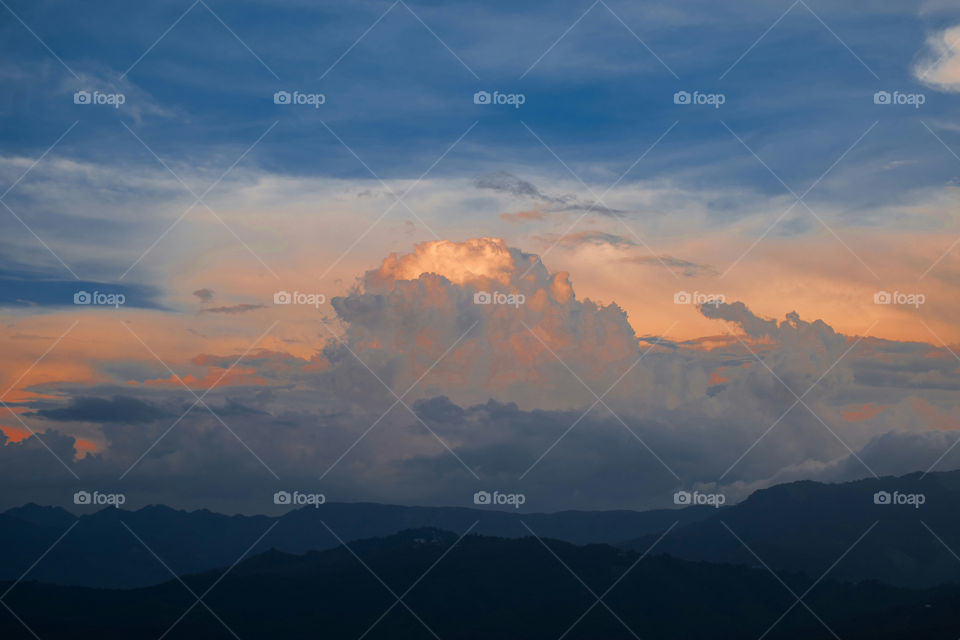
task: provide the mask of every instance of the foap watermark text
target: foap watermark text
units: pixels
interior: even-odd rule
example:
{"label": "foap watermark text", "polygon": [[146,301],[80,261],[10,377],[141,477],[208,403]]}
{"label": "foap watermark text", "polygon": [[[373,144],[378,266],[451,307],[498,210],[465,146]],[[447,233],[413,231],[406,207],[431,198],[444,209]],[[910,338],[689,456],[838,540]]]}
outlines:
{"label": "foap watermark text", "polygon": [[717,508],[725,504],[726,500],[725,494],[721,493],[704,493],[697,491],[690,492],[681,490],[674,493],[673,498],[674,504],[685,506],[708,505]]}
{"label": "foap watermark text", "polygon": [[326,299],[325,295],[317,293],[310,293],[295,291],[291,292],[285,291],[276,291],[273,297],[275,305],[308,305],[317,308],[321,305],[325,304]]}
{"label": "foap watermark text", "polygon": [[89,492],[84,490],[74,492],[73,499],[74,504],[84,506],[112,506],[118,508],[126,502],[125,494],[121,493],[102,493],[98,491]]}
{"label": "foap watermark text", "polygon": [[93,91],[81,90],[75,92],[73,96],[73,103],[79,105],[103,105],[112,106],[117,109],[126,102],[126,96],[122,93],[106,93],[98,91]]}
{"label": "foap watermark text", "polygon": [[125,304],[125,295],[121,293],[108,293],[97,291],[91,293],[86,291],[76,291],[73,296],[73,304],[78,305],[113,306],[116,308]]}
{"label": "foap watermark text", "polygon": [[873,498],[874,505],[904,505],[913,507],[918,510],[926,501],[925,494],[919,493],[902,493],[898,491],[889,492],[880,490],[874,493]]}
{"label": "foap watermark text", "polygon": [[526,102],[525,94],[519,93],[504,93],[497,91],[490,92],[481,90],[474,93],[473,98],[474,104],[481,105],[509,105],[517,109]]}
{"label": "foap watermark text", "polygon": [[892,292],[884,291],[879,291],[874,294],[874,303],[880,305],[900,305],[913,306],[918,309],[926,300],[924,293],[907,293],[896,291]]}
{"label": "foap watermark text", "polygon": [[879,105],[903,105],[912,106],[917,109],[926,102],[926,96],[922,93],[905,93],[898,91],[889,92],[881,90],[876,92],[873,97],[874,104]]}
{"label": "foap watermark text", "polygon": [[502,493],[498,491],[489,492],[487,491],[477,491],[473,496],[473,503],[476,505],[486,506],[493,505],[510,505],[517,509],[526,502],[525,494],[519,493]]}
{"label": "foap watermark text", "polygon": [[705,93],[698,91],[689,92],[681,90],[674,93],[673,98],[674,104],[681,105],[700,105],[713,106],[716,110],[727,101],[724,93]]}
{"label": "foap watermark text", "polygon": [[281,490],[274,493],[273,500],[274,504],[278,505],[297,506],[313,506],[317,508],[326,502],[325,494],[319,493],[306,493],[295,490],[291,492]]}
{"label": "foap watermark text", "polygon": [[521,305],[525,303],[525,294],[508,294],[495,291],[493,292],[481,291],[474,293],[474,304],[481,305],[511,305],[518,308]]}
{"label": "foap watermark text", "polygon": [[692,305],[706,305],[710,304],[717,306],[725,302],[725,295],[717,293],[703,293],[696,291],[692,292],[684,291],[678,291],[673,295],[674,304]]}
{"label": "foap watermark text", "polygon": [[290,105],[311,106],[316,109],[326,102],[325,94],[319,93],[309,93],[297,91],[290,92],[282,90],[274,92],[273,97],[274,104],[281,105]]}

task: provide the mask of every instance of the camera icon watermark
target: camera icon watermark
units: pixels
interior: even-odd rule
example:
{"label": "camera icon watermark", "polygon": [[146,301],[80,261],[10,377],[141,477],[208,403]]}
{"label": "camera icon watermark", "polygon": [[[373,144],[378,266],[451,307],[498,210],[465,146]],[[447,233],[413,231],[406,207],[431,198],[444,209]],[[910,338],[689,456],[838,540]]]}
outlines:
{"label": "camera icon watermark", "polygon": [[473,504],[481,506],[506,505],[512,506],[517,509],[526,502],[525,494],[519,493],[502,493],[498,491],[489,492],[481,490],[473,493]]}
{"label": "camera icon watermark", "polygon": [[273,293],[273,300],[275,305],[308,305],[317,308],[321,305],[325,304],[326,300],[325,295],[317,293],[308,293],[296,291],[290,292],[284,290]]}
{"label": "camera icon watermark", "polygon": [[475,305],[510,305],[516,308],[525,303],[525,294],[507,294],[496,291],[492,292],[482,291],[474,293],[473,300]]}
{"label": "camera icon watermark", "polygon": [[115,309],[125,304],[125,295],[121,293],[107,293],[96,291],[92,293],[82,290],[74,293],[73,298],[73,304],[78,305],[113,306]]}
{"label": "camera icon watermark", "polygon": [[722,493],[702,493],[698,491],[689,492],[681,490],[674,493],[673,498],[674,504],[682,506],[693,506],[706,505],[718,508],[726,503],[726,495]]}
{"label": "camera icon watermark", "polygon": [[526,102],[525,94],[519,93],[502,93],[498,91],[489,92],[482,90],[473,93],[473,103],[477,105],[509,105],[517,109]]}
{"label": "camera icon watermark", "polygon": [[304,493],[296,490],[291,492],[281,490],[274,493],[273,497],[273,501],[275,505],[298,506],[312,506],[317,508],[326,502],[325,494],[319,493]]}
{"label": "camera icon watermark", "polygon": [[884,291],[879,291],[874,294],[873,298],[874,304],[883,305],[900,305],[913,306],[918,309],[926,300],[925,294],[919,293],[905,293],[897,291],[892,292]]}
{"label": "camera icon watermark", "polygon": [[889,492],[881,490],[873,493],[873,503],[876,505],[902,505],[913,506],[916,510],[926,502],[925,494],[919,493],[902,493],[898,491]]}
{"label": "camera icon watermark", "polygon": [[292,92],[281,90],[273,93],[273,103],[279,105],[301,105],[312,106],[318,110],[320,105],[325,104],[326,100],[325,94],[319,93],[305,93],[296,90]]}
{"label": "camera icon watermark", "polygon": [[903,105],[912,106],[917,109],[926,102],[926,96],[922,93],[905,93],[898,91],[890,92],[881,90],[874,93],[873,98],[874,105]]}
{"label": "camera icon watermark", "polygon": [[684,291],[676,291],[673,296],[673,300],[674,304],[683,305],[713,305],[717,307],[726,301],[725,295],[718,293],[703,293],[696,291],[692,292]]}
{"label": "camera icon watermark", "polygon": [[79,90],[73,94],[73,102],[77,105],[107,105],[112,106],[117,109],[126,102],[126,96],[122,93],[105,93],[98,91]]}
{"label": "camera icon watermark", "polygon": [[126,502],[126,496],[122,493],[102,493],[98,491],[89,492],[84,490],[74,492],[73,497],[74,504],[82,506],[112,506],[118,508]]}
{"label": "camera icon watermark", "polygon": [[673,93],[673,102],[677,105],[701,105],[712,106],[717,109],[726,102],[726,96],[722,93],[703,93],[699,91],[690,92],[682,90]]}

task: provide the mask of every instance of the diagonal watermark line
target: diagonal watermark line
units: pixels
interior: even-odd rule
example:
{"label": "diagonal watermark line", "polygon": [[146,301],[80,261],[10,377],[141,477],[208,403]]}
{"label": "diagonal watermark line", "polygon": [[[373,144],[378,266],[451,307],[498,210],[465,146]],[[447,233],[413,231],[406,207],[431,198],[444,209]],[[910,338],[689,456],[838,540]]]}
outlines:
{"label": "diagonal watermark line", "polygon": [[[921,474],[920,479],[922,479],[932,471],[959,443],[960,445],[960,438],[959,438],[951,445]],[[952,356],[960,362],[960,356],[949,347],[938,334],[936,334],[933,330],[922,318],[918,318],[925,327],[941,344]]]}
{"label": "diagonal watermark line", "polygon": [[[922,273],[918,280],[921,280],[927,276],[944,258],[954,251],[954,250],[960,242],[960,236]],[[956,159],[960,161],[960,156],[949,147],[942,138],[938,135],[921,119],[920,122],[935,139]]]}
{"label": "diagonal watermark line", "polygon": [[2,604],[8,611],[36,640],[42,640],[27,624],[4,600],[0,600],[0,604]]}
{"label": "diagonal watermark line", "polygon": [[625,222],[621,217],[610,209],[602,199],[619,184],[673,129],[679,123],[678,119],[672,123],[628,168],[625,172],[599,196],[558,156],[551,147],[544,142],[525,122],[521,121],[523,125],[558,162],[565,167],[570,174],[594,196],[594,203],[587,209],[559,236],[557,240],[544,251],[539,254],[539,259],[533,262],[522,275],[521,278],[529,274],[536,264],[541,263],[543,258],[552,250],[562,242],[563,238],[575,227],[592,211],[597,207],[601,205],[627,229],[647,251],[651,253],[669,273],[679,280],[680,276],[670,268],[658,254],[638,235]]}
{"label": "diagonal watermark line", "polygon": [[72,123],[37,159],[33,161],[29,167],[0,195],[0,200],[5,199],[8,194],[39,164],[78,124],[79,120]]}
{"label": "diagonal watermark line", "polygon": [[769,235],[776,226],[782,221],[784,217],[806,198],[806,197],[839,163],[867,136],[880,121],[877,120],[852,144],[801,194],[796,199],[725,271],[720,275],[719,279],[723,279],[734,268],[753,251],[756,246]]}
{"label": "diagonal watermark line", "polygon": [[392,588],[357,554],[354,551],[325,521],[321,520],[321,524],[336,538],[343,548],[347,550],[392,596],[410,612],[413,616],[436,640],[440,640],[439,637],[402,598],[402,596],[398,596]]}
{"label": "diagonal watermark line", "polygon": [[50,345],[12,384],[0,397],[0,404],[10,412],[21,425],[31,433],[61,464],[74,478],[80,480],[75,471],[58,455],[49,447],[46,443],[3,399],[8,394],[22,381],[24,377],[38,365],[78,324],[80,320],[75,320],[72,325]]}
{"label": "diagonal watermark line", "polygon": [[811,15],[826,28],[829,33],[843,46],[847,49],[850,54],[872,75],[878,80],[880,79],[878,75],[851,49],[843,39],[839,37],[827,23],[823,21],[819,15],[803,0],[798,0],[800,4],[804,6]]}
{"label": "diagonal watermark line", "polygon": [[376,27],[394,8],[401,0],[395,0],[355,41],[335,60],[319,78],[320,82],[321,81],[363,40],[374,27]]}
{"label": "diagonal watermark line", "polygon": [[925,521],[921,520],[920,522],[947,551],[956,559],[960,562],[960,557],[946,542],[927,525]]}
{"label": "diagonal watermark line", "polygon": [[878,478],[877,474],[854,452],[838,434],[821,419],[803,399],[827,375],[845,358],[876,325],[879,321],[872,324],[864,334],[859,336],[844,352],[802,395],[798,396],[767,363],[736,334],[725,325],[725,329],[740,342],[743,347],[762,365],[773,375],[776,380],[796,398],[795,402],[766,430],[756,440],[719,478],[721,480],[726,477],[733,468],[737,466],[747,454],[755,448],[764,437],[775,427],[799,404],[803,405],[813,417],[821,423],[874,477]]}
{"label": "diagonal watermark line", "polygon": [[604,598],[646,557],[679,523],[679,520],[674,522],[671,526],[658,537],[656,541],[651,545],[635,560],[633,564],[624,571],[611,586],[607,588],[587,610],[578,618],[573,623],[557,640],[562,640],[595,608],[597,604],[601,604]]}
{"label": "diagonal watermark line", "polygon": [[322,481],[373,429],[378,424],[399,404],[403,405],[438,442],[459,461],[462,466],[476,479],[480,479],[473,469],[463,461],[435,431],[428,426],[422,419],[403,399],[451,352],[457,347],[466,336],[479,322],[478,319],[435,361],[400,395],[399,395],[354,352],[346,342],[342,340],[327,326],[323,325],[339,343],[347,349],[349,353],[389,391],[396,399],[393,404],[374,421],[355,441],[350,447],[340,455],[320,477]]}
{"label": "diagonal watermark line", "polygon": [[54,548],[80,523],[78,518],[29,566],[27,570],[23,572],[17,580],[8,587],[0,597],[0,601],[3,601],[8,595]]}
{"label": "diagonal watermark line", "polygon": [[277,125],[280,121],[274,121],[249,147],[198,197],[191,188],[181,179],[170,168],[151,148],[123,122],[123,126],[169,171],[195,198],[194,202],[186,208],[176,220],[164,230],[162,234],[148,247],[140,255],[120,276],[120,280],[124,279],[154,248],[164,238],[199,204],[203,204],[226,229],[240,241],[247,250],[274,276],[279,279],[276,273],[265,264],[249,246],[240,239],[232,229],[206,203],[204,199]]}
{"label": "diagonal watermark line", "polygon": [[62,260],[58,254],[51,249],[43,239],[39,237],[27,223],[7,205],[6,201],[0,200],[0,202],[29,233],[76,279],[76,280],[80,280],[79,276]]}
{"label": "diagonal watermark line", "polygon": [[202,406],[223,426],[233,435],[235,439],[249,451],[261,464],[269,472],[278,480],[280,479],[270,466],[266,464],[259,455],[257,455],[235,431],[229,427],[223,419],[188,385],[184,381],[166,362],[159,357],[155,352],[127,323],[120,322],[138,341],[199,403]]}
{"label": "diagonal watermark line", "polygon": [[429,33],[452,55],[456,58],[465,69],[479,81],[479,77],[448,45],[422,20],[418,14],[414,12],[404,0],[398,0],[399,3],[404,6],[411,15],[426,28]]}
{"label": "diagonal watermark line", "polygon": [[122,81],[143,59],[147,55],[178,25],[187,14],[191,12],[196,5],[200,3],[200,0],[195,0],[141,55],[118,77]]}
{"label": "diagonal watermark line", "polygon": [[25,422],[20,417],[6,402],[0,400],[0,404],[10,412],[19,423],[49,451],[74,478],[79,480],[79,477],[73,469],[67,465],[61,457],[55,453],[37,433]]}
{"label": "diagonal watermark line", "polygon": [[207,603],[203,600],[224,577],[231,572],[240,561],[249,554],[251,550],[265,538],[280,521],[276,521],[225,571],[219,576],[217,580],[200,595],[197,595],[195,591],[154,552],[124,521],[120,520],[121,523],[136,540],[195,598],[194,603],[160,636],[160,640],[168,635],[198,604],[202,604],[213,617],[223,625],[226,630],[239,640],[239,636],[213,611]]}
{"label": "diagonal watermark line", "polygon": [[795,0],[754,42],[723,72],[718,80],[723,80],[760,42],[765,37],[786,17],[801,0]]}
{"label": "diagonal watermark line", "polygon": [[[395,199],[367,229],[351,243],[343,253],[320,275],[319,280],[323,280],[377,225],[384,218],[388,215],[390,211],[418,185],[474,128],[480,121],[474,121],[438,158],[405,190],[398,197],[394,195]],[[330,131],[339,141],[339,136]]]}
{"label": "diagonal watermark line", "polygon": [[376,619],[373,623],[357,640],[361,640],[365,637],[400,603],[456,546],[480,523],[478,519],[450,546],[434,561],[422,575],[418,578],[401,594],[397,598],[380,617]]}
{"label": "diagonal watermark line", "polygon": [[596,0],[564,31],[519,77],[521,80],[533,70],[541,61],[549,53],[567,36],[569,32],[579,24],[600,2],[600,0]]}
{"label": "diagonal watermark line", "polygon": [[43,353],[20,375],[0,397],[0,401],[15,388],[25,376],[37,366],[79,323],[79,320],[75,320]]}
{"label": "diagonal watermark line", "polygon": [[4,200],[11,191],[44,159],[73,129],[79,122],[79,120],[73,123],[8,187],[0,197],[0,202],[15,219],[51,254],[75,279],[80,280],[79,276],[66,264],[59,255],[50,248],[47,244]]}
{"label": "diagonal watermark line", "polygon": [[[440,241],[444,239],[429,225],[408,205],[404,199],[409,189],[404,194],[398,195],[352,148],[323,121],[321,119],[321,123],[337,140],[381,185],[395,200],[395,204],[401,204],[436,240]],[[453,256],[468,273],[472,270],[457,256]],[[468,128],[467,133],[479,122],[477,120]],[[374,223],[375,226],[386,214],[386,211]],[[369,233],[370,229],[363,234]],[[392,205],[388,210],[392,209]]]}
{"label": "diagonal watermark line", "polygon": [[881,78],[871,69],[827,23],[802,0],[795,0],[743,53],[730,65],[718,79],[723,80],[782,20],[799,4],[803,6],[857,61],[872,75],[878,80]]}
{"label": "diagonal watermark line", "polygon": [[[760,156],[753,151],[739,135],[730,128],[725,121],[721,120],[721,123],[760,164],[794,197],[798,203],[802,205],[830,234],[834,236],[849,253],[872,275],[878,280],[882,280],[869,265],[836,233],[834,229],[823,220],[804,200],[804,196],[799,195],[788,185],[783,180]],[[876,124],[876,123],[868,129],[868,133]]]}
{"label": "diagonal watermark line", "polygon": [[214,389],[218,386],[221,381],[237,366],[249,352],[253,350],[260,341],[269,334],[279,321],[274,321],[267,330],[256,339],[213,383],[199,397],[189,408],[178,417],[170,427],[160,435],[140,457],[120,476],[121,480],[127,476],[133,468],[137,466],[163,438],[173,430],[190,412],[194,408]]}
{"label": "diagonal watermark line", "polygon": [[960,38],[958,38],[947,47],[946,47],[944,51],[933,63],[929,65],[925,71],[917,76],[923,82],[928,74],[935,68],[937,68],[944,59],[955,52],[957,44],[960,44]]}
{"label": "diagonal watermark line", "polygon": [[251,49],[244,40],[239,37],[231,27],[224,22],[216,12],[203,0],[198,0],[217,21],[262,65],[275,79],[280,80],[280,77],[274,72],[272,68],[264,62],[262,58]]}
{"label": "diagonal watermark line", "polygon": [[797,595],[794,590],[773,571],[766,562],[755,553],[724,521],[720,520],[721,523],[731,534],[788,592],[794,597],[797,602],[801,604],[827,629],[836,640],[840,640],[839,636],[834,632],[806,602],[802,600],[802,597]]}
{"label": "diagonal watermark line", "polygon": [[865,531],[861,534],[859,538],[842,553],[827,569],[820,577],[816,580],[801,594],[797,598],[783,614],[776,620],[771,625],[757,640],[762,640],[799,604],[804,600],[807,596],[820,582],[824,580],[829,573],[870,533],[879,522],[878,519]]}
{"label": "diagonal watermark line", "polygon": [[34,631],[4,600],[12,590],[47,556],[73,529],[79,524],[79,520],[75,520],[66,531],[57,538],[30,566],[17,580],[8,587],[0,597],[0,602],[21,625],[36,639],[40,640],[40,638]]}
{"label": "diagonal watermark line", "polygon": [[563,359],[528,325],[522,320],[520,320],[521,324],[539,341],[541,345],[551,353],[554,357],[569,372],[595,397],[597,402],[606,408],[615,419],[639,442],[649,451],[665,469],[679,481],[682,480],[643,439],[621,419],[619,415],[612,410],[602,397],[597,395]]}
{"label": "diagonal watermark line", "polygon": [[0,4],[12,15],[64,68],[76,79],[79,80],[80,78],[53,50],[52,48],[31,29],[27,23],[22,20],[19,15],[14,12],[3,0],[0,0]]}
{"label": "diagonal watermark line", "polygon": [[395,204],[401,204],[411,214],[438,240],[442,239],[416,212],[412,210],[408,204],[403,200],[403,196],[397,195],[394,191],[352,148],[323,121],[321,119],[321,123],[354,158],[372,175],[391,196],[395,198]]}
{"label": "diagonal watermark line", "polygon": [[594,606],[598,603],[602,605],[636,640],[640,640],[639,636],[629,627],[626,623],[603,599],[604,596],[598,596],[595,592],[567,563],[562,560],[559,555],[522,520],[520,522],[541,545],[574,577],[595,599]]}
{"label": "diagonal watermark line", "polygon": [[622,24],[633,37],[676,79],[679,80],[680,78],[666,62],[646,44],[647,43],[637,35],[632,28],[627,25],[621,18],[604,0],[599,0],[599,2],[616,20]]}
{"label": "diagonal watermark line", "polygon": [[598,399],[571,424],[527,469],[518,479],[522,480],[539,464],[541,460],[553,450],[602,400],[605,397],[640,363],[649,352],[659,345],[662,339],[676,326],[677,322],[674,322],[662,335],[658,336],[656,341],[652,342],[648,348],[635,360],[607,390],[602,393]]}

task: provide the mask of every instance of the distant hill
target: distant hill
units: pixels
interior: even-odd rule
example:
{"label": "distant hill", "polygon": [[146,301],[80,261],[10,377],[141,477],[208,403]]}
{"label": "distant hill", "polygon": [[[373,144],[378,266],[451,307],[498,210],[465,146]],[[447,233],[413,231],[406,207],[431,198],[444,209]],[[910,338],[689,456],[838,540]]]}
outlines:
{"label": "distant hill", "polygon": [[440,507],[410,507],[362,503],[328,503],[319,508],[305,507],[276,518],[264,516],[227,516],[204,510],[187,512],[154,505],[131,512],[111,507],[79,518],[60,508],[28,505],[0,513],[0,580],[18,578],[72,524],[77,524],[30,573],[29,579],[58,584],[103,587],[137,587],[166,581],[171,575],[122,525],[127,525],[179,575],[230,565],[274,523],[278,524],[253,552],[258,553],[271,548],[294,554],[337,547],[339,543],[321,521],[345,541],[388,535],[411,528],[433,527],[462,533],[477,521],[476,533],[513,538],[530,534],[520,522],[521,518],[538,534],[575,543],[614,543],[662,530],[677,521],[688,523],[710,515],[712,509],[703,507],[642,512],[624,511],[588,512],[571,511],[548,514],[524,514],[494,510]]}
{"label": "distant hill", "polygon": [[[834,578],[849,580],[877,580],[896,585],[922,587],[960,580],[960,561],[953,553],[960,554],[960,472],[946,472],[864,480],[841,484],[824,484],[806,481],[780,485],[756,492],[740,504],[720,509],[706,519],[676,527],[657,547],[655,552],[691,560],[754,565],[758,562],[728,530],[733,530],[764,562],[777,569],[802,572],[817,578],[874,523],[878,523],[829,575]],[[874,494],[879,491],[899,495],[922,494],[925,502],[917,508],[909,504],[874,504]],[[646,549],[658,537],[655,533],[621,545],[636,550]]]}
{"label": "distant hill", "polygon": [[[113,590],[20,583],[6,596],[5,603],[43,640],[90,638],[101,640],[160,637],[176,623],[168,638],[257,638],[397,639],[438,637],[447,640],[522,638],[526,640],[650,638],[667,639],[709,638],[713,640],[759,638],[795,602],[789,591],[764,569],[690,562],[662,556],[638,560],[639,554],[605,545],[574,546],[564,542],[467,536],[456,544],[459,535],[435,529],[421,529],[351,544],[352,552],[342,548],[299,555],[270,551],[243,561],[224,576],[222,569],[183,577],[186,585],[205,600],[185,613],[195,601],[184,585],[172,579],[156,586],[131,590]],[[869,583],[854,586],[827,580],[817,585],[804,600],[830,631],[802,605],[795,606],[765,638],[809,640],[838,636],[848,640],[873,640],[955,638],[960,624],[960,586],[918,591]],[[34,637],[5,608],[0,610],[0,637],[11,640]],[[796,593],[803,593],[813,580],[786,573],[782,577]],[[605,596],[599,605],[590,591]],[[403,604],[396,604],[392,592],[403,597]]]}

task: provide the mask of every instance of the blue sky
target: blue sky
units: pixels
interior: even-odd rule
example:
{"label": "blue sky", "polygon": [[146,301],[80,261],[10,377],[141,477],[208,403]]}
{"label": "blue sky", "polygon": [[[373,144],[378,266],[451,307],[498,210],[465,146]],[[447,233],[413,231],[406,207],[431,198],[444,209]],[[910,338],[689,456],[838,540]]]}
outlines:
{"label": "blue sky", "polygon": [[[298,174],[367,177],[366,171],[320,124],[323,119],[382,177],[416,176],[475,120],[480,122],[467,144],[441,166],[440,173],[468,173],[509,161],[564,171],[520,123],[525,122],[587,181],[625,168],[676,119],[681,124],[643,173],[683,174],[691,185],[733,182],[768,191],[782,190],[719,122],[724,120],[795,190],[804,189],[876,119],[880,128],[845,166],[846,171],[896,159],[914,162],[908,169],[859,181],[842,195],[862,205],[907,186],[943,184],[957,176],[958,167],[933,150],[939,144],[919,123],[950,122],[954,96],[928,90],[923,108],[879,108],[871,102],[875,90],[924,91],[911,70],[924,53],[925,36],[955,21],[950,11],[876,10],[890,3],[867,3],[855,10],[824,3],[796,4],[732,70],[733,63],[790,7],[790,3],[744,3],[719,10],[712,4],[597,4],[522,78],[523,74],[592,4],[550,3],[539,5],[429,3],[408,5],[429,28],[403,6],[386,2],[352,3],[348,9],[307,3],[206,3],[229,29],[201,4],[185,2],[152,3],[147,9],[117,2],[91,6],[11,2],[10,7],[81,79],[77,80],[8,12],[2,20],[5,73],[3,146],[24,155],[46,148],[73,119],[81,123],[58,148],[63,154],[109,162],[150,164],[154,161],[119,123],[124,120],[168,162],[217,164],[238,154],[276,120],[280,124],[247,161],[267,169]],[[121,108],[77,109],[70,98],[75,87],[107,90],[113,84],[131,95]],[[320,109],[289,109],[272,103],[274,90],[321,91],[328,99]],[[527,100],[520,109],[474,106],[471,94],[481,89],[523,93]],[[728,100],[719,110],[673,105],[674,91],[724,92]],[[669,71],[628,31],[627,26],[669,66]],[[182,15],[182,19],[138,62],[141,55]],[[379,17],[383,17],[364,38],[340,58]],[[957,141],[955,132],[941,132],[945,142]]]}
{"label": "blue sky", "polygon": [[[520,474],[594,399],[583,387],[606,389],[646,348],[657,347],[611,396],[610,404],[665,456],[658,465],[616,421],[593,413],[533,484],[552,508],[580,489],[575,506],[658,506],[681,482],[721,486],[734,497],[787,478],[839,479],[928,468],[960,428],[955,362],[960,170],[960,53],[960,9],[947,2],[622,2],[374,2],[336,3],[199,0],[78,3],[4,0],[0,9],[0,258],[0,344],[10,363],[0,374],[17,409],[0,425],[12,474],[58,455],[80,476],[117,479],[193,400],[184,391],[213,389],[211,415],[191,415],[142,465],[144,476],[163,479],[173,467],[184,488],[215,468],[261,489],[259,473],[312,478],[376,418],[387,390],[407,388],[458,338],[464,343],[409,399],[424,420],[396,414],[331,480],[343,495],[356,498],[452,504],[475,488],[463,465],[420,428],[428,422],[488,479],[517,482]],[[730,476],[721,475],[793,401],[781,386],[802,391],[827,370],[832,375],[811,395],[809,415],[799,409]],[[527,292],[529,307],[476,309],[472,296],[482,288]],[[123,294],[124,307],[73,304],[77,291]],[[323,295],[323,306],[276,304],[279,291]],[[637,497],[607,481],[626,472],[651,491]],[[680,293],[724,298],[713,308],[676,302]],[[565,467],[587,449],[614,465]],[[314,96],[313,104],[276,104],[276,92]],[[476,104],[477,92],[511,96],[507,104]],[[538,346],[541,335],[587,384]],[[882,290],[924,304],[876,303]],[[28,423],[49,437],[49,451],[27,436]],[[220,485],[210,491],[256,511]],[[239,430],[221,433],[216,413]],[[170,497],[145,479],[154,500]],[[678,105],[678,93],[706,103]]]}

